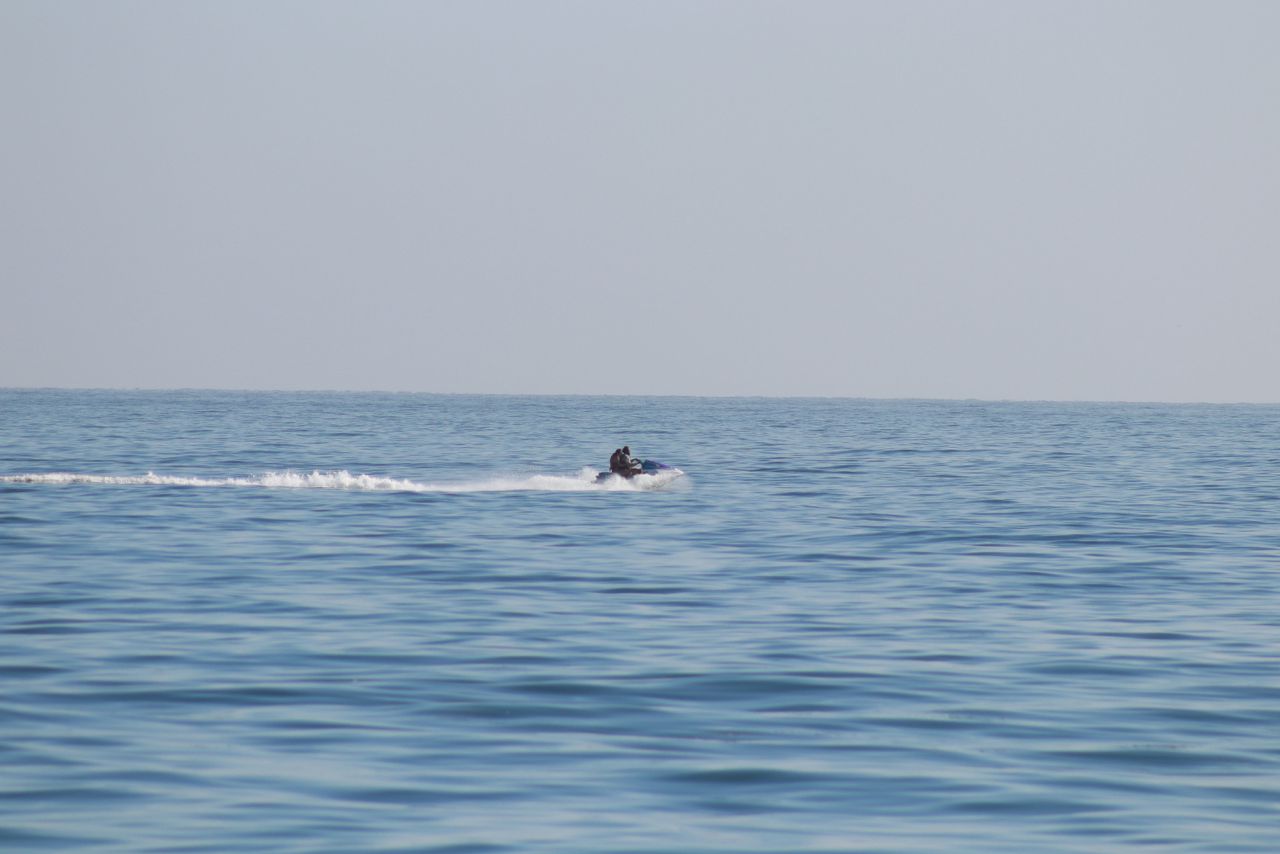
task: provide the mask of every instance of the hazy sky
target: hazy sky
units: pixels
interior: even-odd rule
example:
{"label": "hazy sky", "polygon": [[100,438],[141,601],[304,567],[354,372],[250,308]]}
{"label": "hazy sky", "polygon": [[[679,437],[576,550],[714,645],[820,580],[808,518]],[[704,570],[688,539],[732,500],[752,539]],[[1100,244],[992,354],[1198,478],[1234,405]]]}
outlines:
{"label": "hazy sky", "polygon": [[0,38],[0,386],[376,389],[457,392],[732,394],[1131,400],[1280,401],[1280,6],[1277,2],[590,2],[1,2]]}

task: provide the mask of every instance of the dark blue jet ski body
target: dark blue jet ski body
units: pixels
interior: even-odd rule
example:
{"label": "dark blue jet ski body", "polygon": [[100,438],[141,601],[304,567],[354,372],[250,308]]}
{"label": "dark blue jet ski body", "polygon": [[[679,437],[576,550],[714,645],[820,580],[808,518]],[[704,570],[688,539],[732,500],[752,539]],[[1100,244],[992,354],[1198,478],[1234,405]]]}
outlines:
{"label": "dark blue jet ski body", "polygon": [[642,475],[657,475],[663,473],[671,475],[677,475],[681,473],[679,469],[655,460],[642,460],[641,469],[622,472],[600,472],[595,479],[597,483],[603,482],[612,477],[617,477],[625,479],[630,479]]}

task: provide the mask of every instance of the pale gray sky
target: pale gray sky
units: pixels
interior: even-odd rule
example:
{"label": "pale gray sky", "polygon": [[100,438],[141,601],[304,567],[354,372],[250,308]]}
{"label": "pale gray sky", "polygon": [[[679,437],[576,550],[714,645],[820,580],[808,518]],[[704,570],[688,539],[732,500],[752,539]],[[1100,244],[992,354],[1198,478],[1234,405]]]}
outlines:
{"label": "pale gray sky", "polygon": [[377,389],[458,392],[733,394],[1132,400],[1280,401],[1280,6],[1275,2],[497,2],[2,2],[0,33],[0,386]]}

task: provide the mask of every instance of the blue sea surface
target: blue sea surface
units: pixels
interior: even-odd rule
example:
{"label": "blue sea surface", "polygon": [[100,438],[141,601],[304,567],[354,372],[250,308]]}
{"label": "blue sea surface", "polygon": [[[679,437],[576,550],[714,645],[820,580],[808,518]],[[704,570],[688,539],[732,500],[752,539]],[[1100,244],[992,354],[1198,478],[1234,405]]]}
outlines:
{"label": "blue sea surface", "polygon": [[[234,852],[775,852],[1280,851],[1280,407],[833,400],[0,390],[0,851]],[[592,480],[620,444],[686,472],[654,489]]]}

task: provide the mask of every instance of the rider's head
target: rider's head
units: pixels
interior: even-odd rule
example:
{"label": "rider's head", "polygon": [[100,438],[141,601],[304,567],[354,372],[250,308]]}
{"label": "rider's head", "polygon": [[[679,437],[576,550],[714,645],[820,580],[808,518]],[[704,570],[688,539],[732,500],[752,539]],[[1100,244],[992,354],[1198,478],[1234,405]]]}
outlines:
{"label": "rider's head", "polygon": [[630,455],[630,451],[629,446],[623,446],[622,451],[624,453],[628,455]]}

